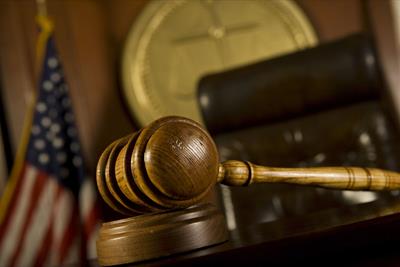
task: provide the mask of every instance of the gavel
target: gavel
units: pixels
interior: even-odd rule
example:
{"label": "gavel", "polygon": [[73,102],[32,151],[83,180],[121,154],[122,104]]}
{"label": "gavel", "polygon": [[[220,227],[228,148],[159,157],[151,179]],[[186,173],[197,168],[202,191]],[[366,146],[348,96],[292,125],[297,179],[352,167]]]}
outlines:
{"label": "gavel", "polygon": [[[97,254],[100,265],[108,266],[142,261],[189,251],[222,243],[229,239],[229,234],[223,214],[211,204],[203,202],[216,183],[232,186],[246,186],[258,183],[285,183],[351,190],[391,190],[400,189],[400,174],[384,170],[356,167],[306,168],[281,168],[258,166],[248,162],[231,160],[220,163],[217,148],[209,133],[197,122],[181,117],[172,116],[162,118],[151,123],[137,132],[117,140],[108,146],[100,157],[97,168],[97,183],[101,196],[110,207],[125,215],[142,215],[104,223],[101,227],[97,243]],[[204,124],[212,135],[268,124],[359,102],[376,99],[382,84],[378,61],[370,37],[362,35],[356,35],[313,48],[217,73],[211,73],[201,78],[197,90],[198,103]]]}
{"label": "gavel", "polygon": [[133,134],[122,138],[109,145],[100,157],[97,167],[97,184],[101,195],[107,204],[118,212],[128,215],[188,207],[201,202],[217,182],[230,186],[247,186],[254,183],[282,183],[348,190],[400,190],[400,174],[391,171],[373,168],[355,167],[282,168],[259,166],[249,162],[230,160],[220,163],[216,146],[210,135],[199,123],[183,117],[169,116],[157,120]]}

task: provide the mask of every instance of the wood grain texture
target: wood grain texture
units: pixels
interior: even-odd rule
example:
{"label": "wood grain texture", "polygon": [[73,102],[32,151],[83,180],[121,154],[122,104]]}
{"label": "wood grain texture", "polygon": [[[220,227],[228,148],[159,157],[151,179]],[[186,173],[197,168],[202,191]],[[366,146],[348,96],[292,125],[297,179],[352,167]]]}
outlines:
{"label": "wood grain texture", "polygon": [[[82,152],[89,176],[94,176],[96,164],[96,160],[107,145],[113,140],[134,130],[133,122],[129,119],[129,115],[124,109],[123,102],[119,94],[119,58],[125,39],[125,35],[136,17],[148,0],[94,1],[47,0],[48,15],[54,20],[55,26],[54,38],[63,65],[66,78],[70,91],[70,95],[82,148]],[[4,101],[4,110],[10,137],[10,147],[14,157],[21,137],[25,116],[33,100],[33,94],[37,89],[37,74],[39,70],[35,62],[35,48],[38,31],[35,21],[36,7],[36,0],[15,1],[11,0],[1,0],[0,5],[0,61],[1,91]],[[114,219],[120,217],[105,206],[103,216],[107,219]]]}
{"label": "wood grain texture", "polygon": [[228,239],[228,235],[223,214],[210,204],[204,204],[181,210],[177,210],[161,213],[155,213],[104,223],[101,228],[97,242],[97,247],[98,261],[101,266],[109,266],[136,262],[163,257],[221,243]]}
{"label": "wood grain texture", "polygon": [[[213,144],[204,131],[198,131],[199,126],[178,121],[165,124],[155,131],[150,138],[146,146],[146,150],[144,156],[144,161],[149,179],[154,186],[163,194],[168,197],[180,200],[185,200],[202,195],[204,191],[208,191],[215,181],[212,177],[215,177],[218,157],[216,149],[209,149],[213,148]],[[176,169],[181,169],[186,171],[176,175]]]}
{"label": "wood grain texture", "polygon": [[[127,34],[132,24],[148,0],[128,0],[80,1],[58,0],[56,1],[47,1],[48,13],[56,21],[55,37],[70,87],[74,107],[82,141],[85,159],[91,171],[95,170],[95,160],[108,143],[133,129],[118,93],[118,74],[119,65],[118,60]],[[12,0],[1,0],[0,5],[0,63],[6,114],[9,124],[12,149],[15,153],[21,135],[24,116],[36,86],[34,55],[37,30],[34,20],[36,9],[35,0],[16,1]],[[311,0],[297,0],[298,4],[303,8],[314,24],[322,41],[335,39],[362,30],[360,0],[325,1]]]}
{"label": "wood grain texture", "polygon": [[[120,191],[118,192],[114,191],[115,193],[115,197],[118,198],[118,194],[123,194],[121,195],[126,196],[127,200],[134,204],[134,208],[137,212],[141,212],[153,210],[158,210],[157,208],[147,203],[149,202],[144,194],[139,191],[132,175],[131,168],[130,160],[129,159],[137,139],[139,133],[134,133],[125,144],[122,145],[116,154],[116,158],[115,161],[110,163],[110,165],[115,164],[115,177],[116,181],[115,188],[119,187]],[[113,173],[111,171],[108,177],[112,177]]]}
{"label": "wood grain texture", "polygon": [[384,97],[388,104],[386,108],[391,111],[397,127],[400,128],[400,77],[398,74],[400,71],[400,66],[399,62],[400,56],[400,49],[398,37],[398,33],[396,33],[396,27],[394,18],[395,14],[391,5],[391,1],[370,0],[365,3],[368,11],[366,15],[369,24],[370,30],[375,38],[376,45],[378,49],[378,53],[383,75],[386,82],[386,88]]}
{"label": "wood grain texture", "polygon": [[200,202],[205,199],[215,184],[218,173],[218,155],[216,147],[212,139],[208,134],[197,122],[184,118],[172,116],[157,120],[138,132],[114,142],[105,150],[99,160],[97,167],[97,185],[104,200],[113,209],[124,214],[135,214],[189,206]]}
{"label": "wood grain texture", "polygon": [[[55,21],[55,40],[70,90],[71,99],[74,110],[86,163],[93,176],[96,160],[106,145],[112,140],[134,130],[128,114],[124,111],[118,88],[118,58],[124,42],[127,30],[148,0],[94,1],[80,1],[59,0],[47,2],[48,15]],[[5,113],[10,134],[12,152],[15,153],[20,140],[25,114],[33,100],[33,94],[37,89],[37,74],[39,70],[35,62],[35,46],[38,33],[35,21],[36,7],[35,0],[16,1],[12,0],[1,0],[0,5],[0,28],[2,33],[0,37],[0,70]]]}
{"label": "wood grain texture", "polygon": [[[115,209],[115,202],[110,200],[106,192],[110,192],[114,199],[126,208],[139,212],[156,211],[174,208],[183,208],[197,203],[204,198],[217,181],[230,186],[245,186],[255,183],[285,183],[348,190],[400,190],[400,174],[385,170],[369,168],[351,167],[288,168],[277,168],[254,165],[253,163],[232,160],[219,164],[216,147],[212,139],[200,125],[191,120],[175,116],[170,116],[157,120],[130,137],[128,141],[116,142],[113,149],[108,148],[98,164],[97,177],[99,189],[107,203],[112,202],[110,206]],[[102,163],[107,157],[107,164]],[[117,184],[113,182],[116,178]]]}
{"label": "wood grain texture", "polygon": [[[218,154],[214,142],[202,143],[203,141],[211,138],[205,130],[197,123],[191,120],[185,118],[174,116],[169,116],[155,121],[143,129],[135,145],[131,159],[133,174],[136,183],[141,191],[145,193],[152,201],[165,208],[187,207],[196,203],[205,197],[212,188],[216,178],[218,169]],[[176,185],[180,187],[182,183],[192,184],[196,188],[199,186],[204,189],[200,193],[195,189],[188,189],[196,194],[190,196],[183,194],[171,197],[172,188]],[[156,147],[169,145],[171,151],[180,151],[180,153],[175,153],[166,158],[158,157],[156,151],[152,152],[151,149]],[[176,131],[172,139],[166,142],[158,133],[159,130],[165,133],[170,132],[177,124],[181,124],[180,130]],[[193,138],[196,134],[199,146],[194,150],[195,152],[204,151],[198,154],[180,149],[184,147],[191,147],[193,150]],[[153,169],[162,164],[165,172],[160,176],[161,173]],[[189,176],[195,176],[199,179],[192,180],[192,182],[184,182]],[[183,124],[186,130],[181,132]],[[186,143],[187,138],[192,141]],[[198,173],[195,168],[200,168]],[[209,145],[206,149],[203,145]],[[155,138],[153,140],[153,134],[155,134]],[[151,157],[155,159],[153,163]],[[167,183],[171,180],[171,184]]]}
{"label": "wood grain texture", "polygon": [[[95,162],[109,142],[133,130],[132,124],[129,120],[118,92],[119,86],[119,59],[127,33],[136,17],[148,1],[144,0],[128,0],[80,1],[58,0],[56,1],[47,1],[48,13],[56,21],[55,37],[70,88],[84,155],[90,174],[94,174]],[[37,30],[34,20],[36,9],[35,0],[16,1],[12,0],[1,0],[0,5],[0,67],[5,110],[9,129],[12,149],[15,152],[21,136],[23,121],[28,105],[32,100],[32,91],[36,89],[34,55]],[[363,30],[360,0],[321,1],[315,0],[297,0],[296,2],[302,7],[313,23],[322,42],[332,40]],[[391,23],[386,8],[390,3],[379,1],[372,1],[371,10],[382,15],[373,19],[378,41],[383,44],[382,48],[386,48],[389,27]],[[383,49],[387,58],[393,61],[392,49]],[[392,65],[388,65],[390,72],[396,74],[395,70],[390,69]]]}
{"label": "wood grain texture", "polygon": [[362,5],[362,0],[356,0],[349,1],[345,0],[329,1],[311,0],[295,0],[303,9],[311,21],[316,30],[319,37],[322,42],[331,41],[353,33],[363,31]]}
{"label": "wood grain texture", "polygon": [[258,61],[254,63],[206,75],[198,81],[197,96],[204,123],[212,135],[237,131],[253,127],[267,125],[337,108],[377,98],[383,86],[380,70],[373,41],[368,35],[361,33],[310,48],[273,58]]}
{"label": "wood grain texture", "polygon": [[400,189],[400,174],[394,172],[373,168],[349,167],[329,167],[307,168],[279,168],[260,166],[248,162],[236,161],[233,160],[222,163],[220,168],[219,181],[224,184],[232,186],[245,186],[254,183],[282,183],[314,186],[326,188],[348,190],[396,190]]}
{"label": "wood grain texture", "polygon": [[106,170],[110,170],[110,166],[107,167],[108,160],[110,156],[111,152],[117,144],[123,141],[127,142],[126,141],[127,137],[125,137],[115,141],[106,148],[102,154],[98,161],[97,168],[96,179],[98,190],[101,196],[106,203],[113,209],[118,212],[123,214],[127,214],[127,215],[131,213],[131,211],[117,200],[108,188],[109,183],[106,180]]}

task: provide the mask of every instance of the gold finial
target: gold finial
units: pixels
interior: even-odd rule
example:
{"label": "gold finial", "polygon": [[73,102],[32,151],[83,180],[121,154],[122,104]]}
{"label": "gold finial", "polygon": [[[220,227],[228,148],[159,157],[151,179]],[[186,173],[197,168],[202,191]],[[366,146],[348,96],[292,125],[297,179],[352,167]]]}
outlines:
{"label": "gold finial", "polygon": [[45,16],[43,17],[47,16],[47,11],[46,0],[36,0],[37,7],[37,11],[39,16]]}

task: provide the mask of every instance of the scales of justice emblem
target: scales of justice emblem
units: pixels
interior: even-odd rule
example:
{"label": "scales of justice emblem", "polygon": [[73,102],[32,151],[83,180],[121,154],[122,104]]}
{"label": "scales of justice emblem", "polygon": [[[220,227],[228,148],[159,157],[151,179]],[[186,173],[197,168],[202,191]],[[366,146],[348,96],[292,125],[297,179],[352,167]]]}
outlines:
{"label": "scales of justice emblem", "polygon": [[283,1],[265,0],[239,1],[197,1],[178,0],[176,1],[151,1],[143,10],[134,23],[128,36],[123,54],[122,73],[124,93],[132,115],[141,127],[158,118],[167,115],[180,115],[202,122],[196,94],[197,82],[205,74],[220,71],[313,46],[318,42],[313,28],[303,12],[294,1],[288,0]]}

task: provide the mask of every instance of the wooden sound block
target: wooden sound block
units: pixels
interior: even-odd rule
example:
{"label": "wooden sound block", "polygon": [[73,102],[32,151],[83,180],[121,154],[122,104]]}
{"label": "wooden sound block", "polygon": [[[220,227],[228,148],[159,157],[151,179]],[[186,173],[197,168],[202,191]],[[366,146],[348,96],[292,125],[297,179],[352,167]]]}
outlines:
{"label": "wooden sound block", "polygon": [[220,211],[211,204],[202,204],[184,209],[142,215],[125,219],[104,223],[100,230],[97,242],[97,252],[99,264],[103,266],[107,266],[130,263],[153,259],[170,255],[189,251],[224,242],[228,239],[228,233],[226,226],[224,217]]}

